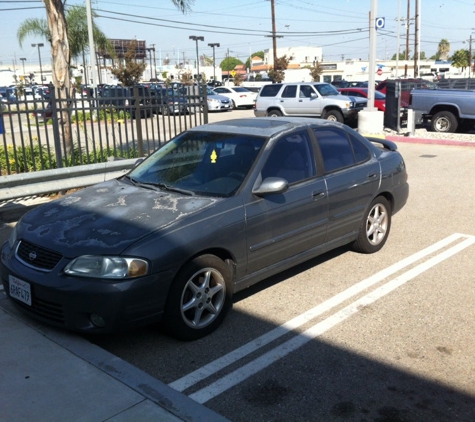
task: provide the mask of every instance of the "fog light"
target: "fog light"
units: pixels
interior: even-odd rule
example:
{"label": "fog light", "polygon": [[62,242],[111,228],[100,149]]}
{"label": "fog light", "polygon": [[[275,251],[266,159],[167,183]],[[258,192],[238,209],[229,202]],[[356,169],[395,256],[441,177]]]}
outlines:
{"label": "fog light", "polygon": [[103,328],[105,326],[105,322],[103,318],[99,315],[95,314],[91,314],[90,317],[91,322],[97,327],[99,328]]}

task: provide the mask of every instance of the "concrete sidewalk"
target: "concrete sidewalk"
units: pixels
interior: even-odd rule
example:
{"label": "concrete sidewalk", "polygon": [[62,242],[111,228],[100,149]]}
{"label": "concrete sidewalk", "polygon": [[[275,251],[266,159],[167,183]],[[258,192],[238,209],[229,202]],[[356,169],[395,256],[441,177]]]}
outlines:
{"label": "concrete sidewalk", "polygon": [[77,335],[45,326],[22,314],[6,296],[2,286],[0,293],[0,421],[70,422],[79,421],[91,422],[110,421],[121,422],[162,421],[166,422],[189,421],[227,421],[224,417],[195,402],[142,371]]}

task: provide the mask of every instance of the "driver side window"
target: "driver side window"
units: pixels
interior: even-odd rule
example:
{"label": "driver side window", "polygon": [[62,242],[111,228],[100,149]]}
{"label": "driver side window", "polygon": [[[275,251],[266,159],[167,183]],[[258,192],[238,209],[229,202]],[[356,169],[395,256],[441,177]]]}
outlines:
{"label": "driver side window", "polygon": [[315,163],[310,140],[306,131],[296,133],[287,135],[279,139],[275,145],[262,171],[262,175],[263,179],[270,177],[279,177],[285,179],[290,184],[296,183],[309,178],[315,175]]}

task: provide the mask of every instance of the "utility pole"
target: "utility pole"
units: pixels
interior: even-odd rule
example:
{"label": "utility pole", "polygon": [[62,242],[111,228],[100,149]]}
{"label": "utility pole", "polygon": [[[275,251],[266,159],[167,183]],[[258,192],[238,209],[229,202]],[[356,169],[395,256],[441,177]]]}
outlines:
{"label": "utility pole", "polygon": [[406,30],[406,42],[405,59],[406,61],[409,60],[409,47],[410,27],[410,0],[408,0],[407,7],[407,11]]}
{"label": "utility pole", "polygon": [[[471,74],[472,60],[472,34],[470,34],[469,41],[469,55],[468,53],[469,61],[469,79],[471,78]],[[20,60],[22,60],[21,58]]]}
{"label": "utility pole", "polygon": [[156,59],[155,48],[155,44],[151,44],[151,46],[153,53],[154,70],[155,83],[157,81],[156,64]]}
{"label": "utility pole", "polygon": [[271,8],[272,28],[273,48],[273,62],[274,70],[277,60],[277,52],[276,35],[275,14],[275,7],[274,0],[270,0],[271,2]]}
{"label": "utility pole", "polygon": [[421,0],[416,0],[415,7],[415,27],[414,48],[414,78],[418,78],[418,63],[419,57],[420,51],[419,53],[420,48],[419,43],[419,1]]}

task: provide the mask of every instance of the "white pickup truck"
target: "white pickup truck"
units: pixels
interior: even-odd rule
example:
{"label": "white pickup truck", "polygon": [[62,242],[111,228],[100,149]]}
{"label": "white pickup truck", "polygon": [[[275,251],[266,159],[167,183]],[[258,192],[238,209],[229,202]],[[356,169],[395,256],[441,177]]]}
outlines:
{"label": "white pickup truck", "polygon": [[475,126],[475,90],[462,90],[440,89],[431,90],[425,89],[416,89],[411,91],[409,101],[409,108],[415,111],[415,122],[419,124],[424,123],[429,123],[430,130],[437,132],[455,133],[458,129],[462,131],[469,130]]}

